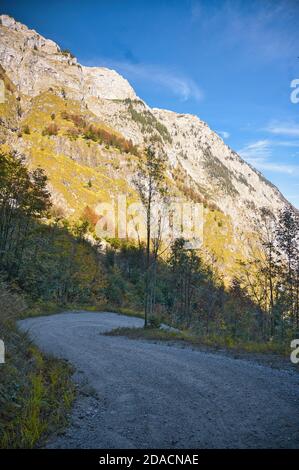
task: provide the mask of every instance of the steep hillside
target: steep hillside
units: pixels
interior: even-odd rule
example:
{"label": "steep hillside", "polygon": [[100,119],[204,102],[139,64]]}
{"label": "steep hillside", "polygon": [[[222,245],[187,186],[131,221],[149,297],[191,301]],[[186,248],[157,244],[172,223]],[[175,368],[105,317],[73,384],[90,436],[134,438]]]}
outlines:
{"label": "steep hillside", "polygon": [[2,147],[16,149],[26,155],[29,166],[42,166],[49,176],[54,202],[70,217],[79,218],[86,206],[94,207],[98,202],[110,200],[120,194],[127,194],[128,200],[136,200],[137,196],[132,182],[136,165],[138,150],[150,142],[159,142],[167,156],[169,185],[173,194],[184,200],[190,200],[204,202],[205,231],[204,241],[207,252],[216,257],[220,270],[224,268],[228,274],[234,270],[236,259],[246,256],[246,241],[255,230],[255,220],[259,218],[261,209],[265,206],[275,214],[286,202],[278,190],[225,144],[221,138],[196,116],[179,114],[164,110],[150,108],[139,98],[126,80],[114,71],[106,68],[81,66],[70,52],[61,50],[58,45],[3,14],[0,18],[0,58],[1,72],[6,88],[5,102],[0,104],[1,122],[0,136]]}

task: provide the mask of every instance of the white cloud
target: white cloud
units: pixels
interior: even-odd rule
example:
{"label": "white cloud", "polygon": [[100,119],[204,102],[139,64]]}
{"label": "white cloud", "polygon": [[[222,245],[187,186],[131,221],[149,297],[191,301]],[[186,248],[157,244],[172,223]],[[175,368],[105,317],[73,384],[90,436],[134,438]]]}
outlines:
{"label": "white cloud", "polygon": [[238,153],[244,158],[249,159],[264,159],[268,158],[271,154],[270,147],[270,141],[268,140],[261,140],[254,142],[247,145],[241,149],[240,149]]}
{"label": "white cloud", "polygon": [[279,146],[290,147],[299,147],[299,141],[295,141],[289,140],[291,141],[283,141],[275,142],[275,144]]}
{"label": "white cloud", "polygon": [[230,137],[230,133],[226,131],[217,131],[219,135],[220,134],[224,139],[228,139]]}
{"label": "white cloud", "polygon": [[237,152],[249,163],[259,170],[267,170],[273,172],[282,173],[291,175],[295,175],[299,174],[299,166],[286,164],[278,163],[271,161],[272,153],[272,147],[276,145],[284,145],[285,143],[279,142],[277,143],[270,140],[264,139],[266,140],[261,140],[248,144]]}
{"label": "white cloud", "polygon": [[260,170],[266,170],[277,173],[282,173],[292,175],[297,174],[299,170],[299,167],[295,166],[279,164],[272,163],[264,161],[262,161],[258,159],[252,159],[252,160],[248,162],[250,163],[255,167]]}
{"label": "white cloud", "polygon": [[277,135],[281,135],[293,137],[299,137],[299,124],[292,122],[278,122],[272,121],[265,129],[266,131],[272,134]]}

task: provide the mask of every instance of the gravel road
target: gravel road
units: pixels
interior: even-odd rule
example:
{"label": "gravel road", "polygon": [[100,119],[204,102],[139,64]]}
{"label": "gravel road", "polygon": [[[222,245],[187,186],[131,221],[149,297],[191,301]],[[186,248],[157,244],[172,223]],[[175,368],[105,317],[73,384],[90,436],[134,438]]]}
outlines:
{"label": "gravel road", "polygon": [[252,362],[169,344],[102,335],[102,333],[117,327],[142,325],[142,320],[111,313],[74,312],[23,320],[18,323],[22,329],[29,332],[30,336],[43,351],[68,360],[77,368],[73,378],[79,385],[80,392],[74,406],[69,426],[62,434],[51,439],[46,445],[50,448],[264,448],[299,448],[299,374],[288,370],[277,370]]}

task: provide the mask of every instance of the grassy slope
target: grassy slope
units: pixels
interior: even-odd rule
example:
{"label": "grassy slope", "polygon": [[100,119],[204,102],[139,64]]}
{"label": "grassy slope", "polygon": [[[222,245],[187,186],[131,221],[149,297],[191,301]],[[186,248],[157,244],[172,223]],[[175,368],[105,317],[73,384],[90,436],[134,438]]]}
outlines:
{"label": "grassy slope", "polygon": [[[71,142],[71,150],[74,158],[59,151],[59,138],[66,142],[67,147],[71,140],[66,135],[70,128],[74,128],[74,123],[62,118],[61,113],[66,112],[82,116],[87,120],[116,135],[120,134],[98,121],[95,121],[95,117],[80,108],[77,102],[70,100],[66,101],[52,93],[44,93],[33,99],[29,111],[22,120],[21,127],[29,126],[30,134],[23,134],[22,138],[29,149],[30,155],[30,166],[35,167],[39,166],[45,169],[54,190],[61,195],[67,205],[73,212],[73,218],[79,218],[85,206],[95,207],[99,202],[110,201],[113,196],[127,192],[132,197],[134,192],[128,185],[125,177],[118,176],[117,171],[112,171],[120,166],[121,156],[118,149],[108,148],[104,145],[100,145],[92,141],[87,141],[81,137]],[[53,122],[59,127],[58,135],[54,137],[42,135],[43,130]],[[90,166],[85,155],[93,155],[93,162]],[[50,118],[54,112],[55,120]],[[137,158],[130,155],[131,159]]]}
{"label": "grassy slope", "polygon": [[125,336],[131,339],[142,339],[158,341],[169,341],[183,343],[199,348],[206,347],[213,349],[225,349],[229,351],[236,352],[270,354],[278,354],[286,357],[290,355],[290,349],[287,344],[271,342],[265,343],[235,341],[231,338],[227,338],[224,336],[211,336],[199,337],[189,331],[169,331],[157,328],[119,328],[105,334],[115,336]]}
{"label": "grassy slope", "polygon": [[0,448],[31,448],[41,444],[50,433],[58,430],[66,424],[68,413],[75,395],[75,388],[71,380],[72,369],[66,362],[49,357],[42,353],[29,340],[26,334],[20,332],[17,328],[14,320],[6,320],[12,316],[19,317],[23,310],[23,303],[19,296],[11,293],[4,284],[0,284],[0,294],[2,305],[0,320],[0,337],[4,340],[6,352],[5,357],[5,364],[0,364],[1,381],[0,386]]}

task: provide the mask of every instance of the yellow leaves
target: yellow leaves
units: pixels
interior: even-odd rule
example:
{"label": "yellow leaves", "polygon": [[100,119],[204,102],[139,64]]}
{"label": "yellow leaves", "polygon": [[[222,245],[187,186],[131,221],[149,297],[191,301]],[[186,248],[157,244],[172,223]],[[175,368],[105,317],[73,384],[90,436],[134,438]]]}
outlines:
{"label": "yellow leaves", "polygon": [[225,280],[229,281],[236,274],[240,271],[238,260],[243,259],[244,255],[243,245],[238,234],[234,228],[230,216],[227,215],[217,210],[206,209],[204,217],[204,246],[216,259],[216,264],[220,272],[225,273]]}

